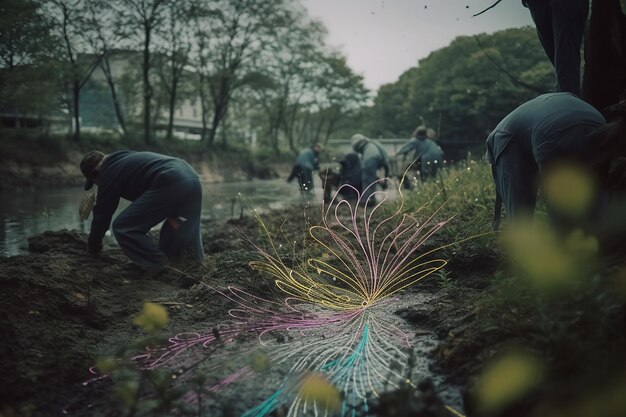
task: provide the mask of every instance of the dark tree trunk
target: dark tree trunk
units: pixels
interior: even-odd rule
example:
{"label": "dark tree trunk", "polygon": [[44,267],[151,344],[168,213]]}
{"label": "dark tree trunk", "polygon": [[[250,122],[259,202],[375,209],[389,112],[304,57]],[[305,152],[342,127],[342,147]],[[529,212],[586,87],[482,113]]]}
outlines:
{"label": "dark tree trunk", "polygon": [[201,108],[202,129],[201,132],[201,141],[203,142],[207,139],[208,127],[207,114],[208,112],[206,106],[207,100],[205,87],[205,77],[200,73],[199,79],[200,83],[199,88],[199,92]]}
{"label": "dark tree trunk", "polygon": [[213,145],[217,134],[217,128],[224,118],[226,114],[231,91],[230,86],[230,81],[227,76],[221,79],[218,93],[213,95],[213,115],[211,127],[208,132],[208,137],[207,144],[209,147]]}
{"label": "dark tree trunk", "polygon": [[145,144],[151,144],[151,109],[152,89],[149,78],[150,60],[150,49],[151,28],[146,26],[145,31],[144,47],[143,56],[143,66],[142,70],[143,80],[144,118],[144,140]]}
{"label": "dark tree trunk", "polygon": [[80,113],[79,108],[80,88],[80,84],[78,80],[74,79],[72,83],[72,89],[73,111],[74,125],[73,140],[78,143],[80,140]]}
{"label": "dark tree trunk", "polygon": [[171,93],[169,97],[169,104],[168,102],[169,108],[168,123],[166,137],[167,140],[171,140],[173,135],[173,125],[175,109],[176,101],[177,85],[177,81],[173,81]]}
{"label": "dark tree trunk", "polygon": [[116,90],[111,71],[109,62],[107,57],[104,57],[101,63],[101,66],[109,87],[117,119],[124,136],[128,135],[123,114],[120,105]]}

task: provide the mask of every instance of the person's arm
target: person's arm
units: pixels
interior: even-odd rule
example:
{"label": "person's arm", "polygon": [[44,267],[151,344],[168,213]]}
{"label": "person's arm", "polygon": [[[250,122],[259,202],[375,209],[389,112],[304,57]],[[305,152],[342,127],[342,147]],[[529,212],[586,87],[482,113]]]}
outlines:
{"label": "person's arm", "polygon": [[312,162],[313,170],[318,171],[319,171],[320,167],[319,158],[319,156],[316,156],[313,152],[312,157]]}
{"label": "person's arm", "polygon": [[93,216],[90,233],[88,239],[88,252],[94,254],[99,253],[102,248],[102,241],[107,230],[109,229],[112,217],[119,203],[119,194],[111,192],[110,187],[99,187],[96,199],[96,203],[93,209]]}
{"label": "person's arm", "polygon": [[402,146],[398,152],[397,151],[396,157],[402,156],[403,163],[406,158],[406,156],[413,148],[413,142],[409,141]]}
{"label": "person's arm", "polygon": [[385,178],[389,178],[390,176],[390,171],[391,171],[389,159],[386,154],[383,157],[383,167],[385,174]]}

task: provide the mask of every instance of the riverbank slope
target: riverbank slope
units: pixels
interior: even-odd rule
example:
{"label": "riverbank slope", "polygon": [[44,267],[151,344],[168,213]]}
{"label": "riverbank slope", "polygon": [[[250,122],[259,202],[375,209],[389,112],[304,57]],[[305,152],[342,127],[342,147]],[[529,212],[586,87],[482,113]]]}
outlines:
{"label": "riverbank slope", "polygon": [[79,169],[79,164],[85,152],[94,149],[110,152],[121,149],[148,150],[175,156],[185,159],[196,169],[205,183],[227,182],[286,177],[289,173],[294,156],[288,153],[278,154],[241,147],[220,148],[208,149],[196,142],[177,141],[169,144],[161,143],[148,148],[139,144],[123,144],[118,140],[87,139],[81,144],[72,143],[66,138],[8,134],[4,131],[0,136],[0,191],[25,188],[60,187],[81,185],[84,181]]}

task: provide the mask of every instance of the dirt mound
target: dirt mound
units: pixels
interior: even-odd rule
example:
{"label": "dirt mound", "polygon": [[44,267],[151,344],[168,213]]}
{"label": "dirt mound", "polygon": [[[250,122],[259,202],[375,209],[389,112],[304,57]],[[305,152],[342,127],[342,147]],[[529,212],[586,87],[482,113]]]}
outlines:
{"label": "dirt mound", "polygon": [[[32,254],[0,259],[0,354],[5,359],[0,362],[0,372],[3,376],[3,389],[0,396],[1,404],[22,404],[19,415],[56,415],[72,400],[59,395],[58,387],[72,387],[89,378],[88,368],[93,365],[95,356],[113,352],[138,333],[129,325],[131,316],[139,311],[145,300],[161,301],[176,300],[183,291],[182,281],[171,271],[161,275],[158,280],[142,280],[140,271],[129,262],[118,247],[107,247],[101,256],[90,256],[86,251],[85,236],[74,231],[47,232],[29,239],[29,248]],[[188,324],[198,317],[197,312],[173,309],[172,316],[183,316],[176,322]]]}

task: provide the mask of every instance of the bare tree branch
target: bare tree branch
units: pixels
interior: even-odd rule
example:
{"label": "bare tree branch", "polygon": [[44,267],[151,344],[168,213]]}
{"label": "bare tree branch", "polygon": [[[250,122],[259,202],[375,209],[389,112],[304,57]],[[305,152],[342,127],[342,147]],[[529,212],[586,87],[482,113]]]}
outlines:
{"label": "bare tree branch", "polygon": [[487,52],[480,41],[478,36],[474,35],[473,37],[484,54],[494,65],[497,69],[506,75],[515,85],[520,86],[536,93],[541,94],[545,92],[542,89],[532,85],[520,80],[501,65]]}
{"label": "bare tree branch", "polygon": [[472,16],[472,17],[476,17],[480,15],[497,6],[502,0],[497,0],[495,3],[485,9],[480,12],[473,15]]}

